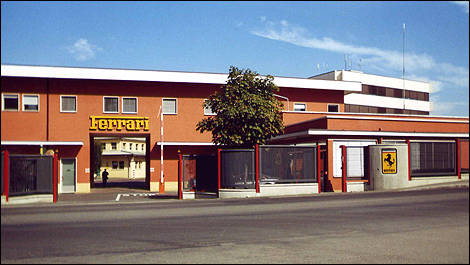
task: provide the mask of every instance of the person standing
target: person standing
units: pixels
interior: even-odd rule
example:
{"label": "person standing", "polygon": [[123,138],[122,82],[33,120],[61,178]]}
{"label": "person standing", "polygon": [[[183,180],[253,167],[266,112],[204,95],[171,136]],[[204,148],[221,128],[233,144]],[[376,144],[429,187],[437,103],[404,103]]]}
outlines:
{"label": "person standing", "polygon": [[108,173],[106,169],[105,168],[103,174],[102,172],[102,177],[103,187],[106,187],[107,182],[109,173]]}

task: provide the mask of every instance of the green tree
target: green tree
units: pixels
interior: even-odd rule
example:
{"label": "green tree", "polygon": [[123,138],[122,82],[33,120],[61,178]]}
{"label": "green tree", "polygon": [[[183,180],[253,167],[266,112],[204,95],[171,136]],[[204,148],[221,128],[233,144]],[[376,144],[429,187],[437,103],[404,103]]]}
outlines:
{"label": "green tree", "polygon": [[204,119],[198,122],[196,129],[202,133],[206,131],[212,131],[212,141],[217,145],[240,147],[252,147],[256,144],[265,144],[268,139],[282,133],[284,128],[283,124],[281,111],[283,106],[281,102],[276,99],[274,95],[279,89],[273,82],[273,77],[268,75],[264,78],[257,73],[248,69],[240,69],[231,65],[227,83],[222,86],[221,91],[215,91],[204,104],[204,107],[211,109],[216,115]]}

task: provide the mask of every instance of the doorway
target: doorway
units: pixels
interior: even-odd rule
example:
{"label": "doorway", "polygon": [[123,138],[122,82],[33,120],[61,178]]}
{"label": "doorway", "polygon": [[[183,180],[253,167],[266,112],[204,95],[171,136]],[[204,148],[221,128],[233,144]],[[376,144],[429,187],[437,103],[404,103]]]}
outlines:
{"label": "doorway", "polygon": [[76,190],[76,161],[73,157],[72,159],[66,158],[62,158],[61,161],[61,193],[74,193]]}
{"label": "doorway", "polygon": [[195,192],[197,197],[213,194],[215,196],[216,192],[217,194],[218,184],[217,157],[214,155],[183,155],[182,159],[183,169],[183,191],[188,191]]}

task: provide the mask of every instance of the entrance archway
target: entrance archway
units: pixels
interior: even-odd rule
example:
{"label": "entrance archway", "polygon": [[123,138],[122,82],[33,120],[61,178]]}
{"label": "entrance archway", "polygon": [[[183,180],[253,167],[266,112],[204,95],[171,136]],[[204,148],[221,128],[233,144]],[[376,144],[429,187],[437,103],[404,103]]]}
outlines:
{"label": "entrance archway", "polygon": [[105,168],[110,173],[106,187],[112,187],[129,188],[146,190],[150,190],[150,134],[138,134],[126,133],[120,134],[110,133],[90,133],[90,188],[104,188],[104,184],[101,177],[101,173]]}

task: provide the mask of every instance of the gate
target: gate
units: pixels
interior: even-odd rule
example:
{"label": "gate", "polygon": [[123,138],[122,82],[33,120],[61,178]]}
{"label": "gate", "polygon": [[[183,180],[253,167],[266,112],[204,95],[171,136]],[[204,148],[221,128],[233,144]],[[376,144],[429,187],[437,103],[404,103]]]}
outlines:
{"label": "gate", "polygon": [[259,147],[260,175],[260,184],[281,184],[304,183],[314,183],[318,181],[317,170],[317,157],[316,147],[310,147],[265,145]]}
{"label": "gate", "polygon": [[256,184],[255,179],[255,151],[252,149],[226,149],[224,150],[220,150],[220,162],[221,172],[220,187],[224,189],[254,189]]}
{"label": "gate", "polygon": [[347,192],[348,183],[369,183],[370,179],[369,168],[369,150],[368,146],[345,146],[341,146],[342,150],[342,191]]}
{"label": "gate", "polygon": [[25,155],[10,155],[9,160],[9,195],[13,196],[16,195],[39,194],[53,194],[53,156]]}

